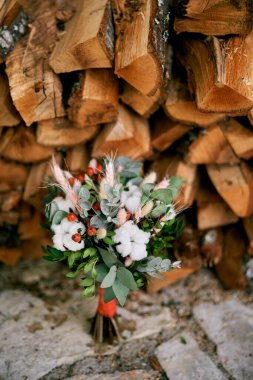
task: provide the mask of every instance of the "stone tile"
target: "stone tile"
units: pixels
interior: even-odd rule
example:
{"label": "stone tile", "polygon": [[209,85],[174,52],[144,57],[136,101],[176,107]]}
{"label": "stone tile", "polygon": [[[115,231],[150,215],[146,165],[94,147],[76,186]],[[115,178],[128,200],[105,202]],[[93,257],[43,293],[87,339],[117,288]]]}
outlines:
{"label": "stone tile", "polygon": [[[197,343],[192,335],[188,331],[184,331],[167,342],[162,344],[156,349],[155,353],[168,378],[171,380],[205,380],[209,379],[216,380],[227,380],[223,373],[219,370],[207,355],[200,350]],[[181,341],[180,337],[184,337],[186,342],[185,344]]]}
{"label": "stone tile", "polygon": [[72,314],[66,314],[59,308],[55,307],[51,313],[41,300],[27,293],[20,291],[6,291],[0,294],[0,313],[4,313],[4,319],[0,327],[0,379],[17,380],[21,379],[32,380],[37,380],[49,372],[54,368],[63,364],[70,364],[87,355],[95,354],[90,347],[92,343],[92,338],[89,334],[89,324],[84,325]]}
{"label": "stone tile", "polygon": [[249,380],[253,379],[253,308],[244,305],[236,299],[231,299],[220,304],[202,303],[194,307],[194,314],[195,318],[209,337],[217,346],[217,352],[224,367],[236,380]]}

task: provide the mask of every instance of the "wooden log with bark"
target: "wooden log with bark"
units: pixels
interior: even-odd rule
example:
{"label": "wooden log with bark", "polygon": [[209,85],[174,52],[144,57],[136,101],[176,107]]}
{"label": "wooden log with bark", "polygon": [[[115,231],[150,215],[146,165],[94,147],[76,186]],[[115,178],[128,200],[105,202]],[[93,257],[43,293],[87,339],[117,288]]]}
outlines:
{"label": "wooden log with bark", "polygon": [[186,67],[188,74],[188,80],[192,90],[195,94],[197,106],[201,111],[208,112],[218,112],[237,115],[244,114],[253,106],[253,91],[252,87],[253,75],[253,71],[251,67],[253,56],[253,31],[246,36],[235,36],[227,39],[223,39],[212,36],[208,37],[204,41],[195,39],[182,39],[181,44],[182,48],[180,54],[181,61]]}
{"label": "wooden log with bark", "polygon": [[143,159],[147,157],[151,154],[151,145],[148,121],[140,116],[133,113],[122,106],[119,106],[117,122],[108,124],[104,127],[101,132],[95,140],[92,152],[92,156],[97,157],[101,157],[106,154],[116,153],[119,155],[125,155],[133,159]]}
{"label": "wooden log with bark", "polygon": [[248,34],[252,27],[252,6],[251,2],[244,0],[237,2],[229,0],[213,0],[209,1],[193,0],[179,0],[177,6],[177,16],[174,23],[174,28],[177,33],[186,32],[200,33],[208,35],[221,35],[221,36],[233,34]]}
{"label": "wooden log with bark", "polygon": [[66,31],[62,37],[57,43],[49,61],[51,66],[56,73],[60,73],[92,68],[108,68],[112,66],[114,55],[114,30],[112,20],[112,16],[111,1],[107,0],[77,0],[76,5],[76,11],[74,16],[68,23],[66,27]]}
{"label": "wooden log with bark", "polygon": [[1,93],[0,100],[0,116],[1,114],[0,123],[0,127],[3,126],[14,126],[20,123],[20,118],[14,107],[10,96],[10,92],[8,80],[5,74],[0,74],[0,95]]}
{"label": "wooden log with bark", "polygon": [[112,122],[117,119],[118,103],[118,80],[111,69],[88,69],[80,74],[80,81],[76,87],[68,103],[69,103],[68,115],[69,119],[75,123],[77,127],[87,127],[99,124]]}
{"label": "wooden log with bark", "polygon": [[168,77],[170,69],[169,67],[168,38],[169,6],[167,2],[159,2],[152,0],[132,2],[128,0],[113,1],[114,7],[114,14],[116,22],[116,33],[117,35],[115,57],[115,70],[116,74],[145,95],[154,95],[159,88],[163,87],[164,81],[164,77]]}

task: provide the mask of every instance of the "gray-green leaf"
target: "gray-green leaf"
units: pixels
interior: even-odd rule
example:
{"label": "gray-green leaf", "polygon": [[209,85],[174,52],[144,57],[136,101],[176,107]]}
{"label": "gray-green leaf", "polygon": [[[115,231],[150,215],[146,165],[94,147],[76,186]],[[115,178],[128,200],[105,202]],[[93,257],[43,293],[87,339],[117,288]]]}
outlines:
{"label": "gray-green leaf", "polygon": [[124,267],[119,267],[117,273],[117,277],[122,284],[126,287],[132,290],[137,290],[138,288],[135,281],[133,276],[131,272],[127,269]]}
{"label": "gray-green leaf", "polygon": [[117,268],[114,264],[110,269],[108,273],[104,278],[101,284],[101,288],[107,288],[112,286],[114,282],[116,277]]}
{"label": "gray-green leaf", "polygon": [[117,263],[117,258],[110,252],[101,248],[99,248],[99,251],[101,255],[104,262],[107,266],[109,268]]}
{"label": "gray-green leaf", "polygon": [[67,217],[68,213],[64,211],[58,210],[60,211],[57,211],[54,215],[53,219],[52,220],[52,224],[55,225],[59,225],[64,218]]}
{"label": "gray-green leaf", "polygon": [[115,295],[119,302],[121,306],[124,306],[129,290],[126,286],[125,286],[116,278],[113,284],[112,288],[115,294]]}

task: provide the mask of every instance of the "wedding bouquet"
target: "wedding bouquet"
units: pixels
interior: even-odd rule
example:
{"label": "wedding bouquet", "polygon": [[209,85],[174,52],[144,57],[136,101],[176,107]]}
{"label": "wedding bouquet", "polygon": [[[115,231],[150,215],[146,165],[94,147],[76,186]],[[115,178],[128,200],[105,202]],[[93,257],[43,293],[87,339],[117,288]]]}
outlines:
{"label": "wedding bouquet", "polygon": [[129,290],[144,289],[151,276],[162,279],[160,274],[181,266],[179,261],[172,263],[168,256],[168,248],[172,247],[171,242],[181,231],[183,227],[181,219],[176,217],[175,200],[183,182],[181,178],[175,177],[165,178],[160,182],[156,183],[156,174],[152,172],[143,177],[143,164],[124,157],[111,158],[106,156],[101,163],[92,158],[86,172],[75,177],[68,171],[62,170],[52,159],[52,170],[55,182],[49,183],[46,200],[45,214],[52,232],[53,246],[44,247],[45,259],[52,261],[66,261],[70,270],[67,274],[68,278],[80,277],[80,285],[83,289],[81,293],[85,298],[92,298],[95,294],[97,282],[103,294],[102,304],[112,301],[116,298],[120,305],[124,306]]}

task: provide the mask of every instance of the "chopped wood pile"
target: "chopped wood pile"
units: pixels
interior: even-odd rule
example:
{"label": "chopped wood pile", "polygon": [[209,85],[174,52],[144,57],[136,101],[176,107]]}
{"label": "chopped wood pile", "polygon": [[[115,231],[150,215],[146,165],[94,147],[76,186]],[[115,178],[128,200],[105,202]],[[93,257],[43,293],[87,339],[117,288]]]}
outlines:
{"label": "chopped wood pile", "polygon": [[45,189],[50,172],[50,159],[53,152],[59,164],[67,166],[76,175],[84,172],[91,157],[100,157],[111,152],[138,160],[145,160],[146,170],[155,169],[161,178],[165,175],[178,175],[186,180],[178,201],[181,207],[187,207],[185,233],[175,245],[175,256],[183,261],[184,267],[174,278],[180,278],[203,265],[213,266],[226,287],[246,287],[242,264],[245,253],[253,256],[253,7],[250,1],[212,0],[208,1],[180,0],[173,2],[162,0],[0,0],[0,229],[0,261],[13,266],[20,257],[32,258],[41,257],[41,247],[51,240],[41,227]]}

